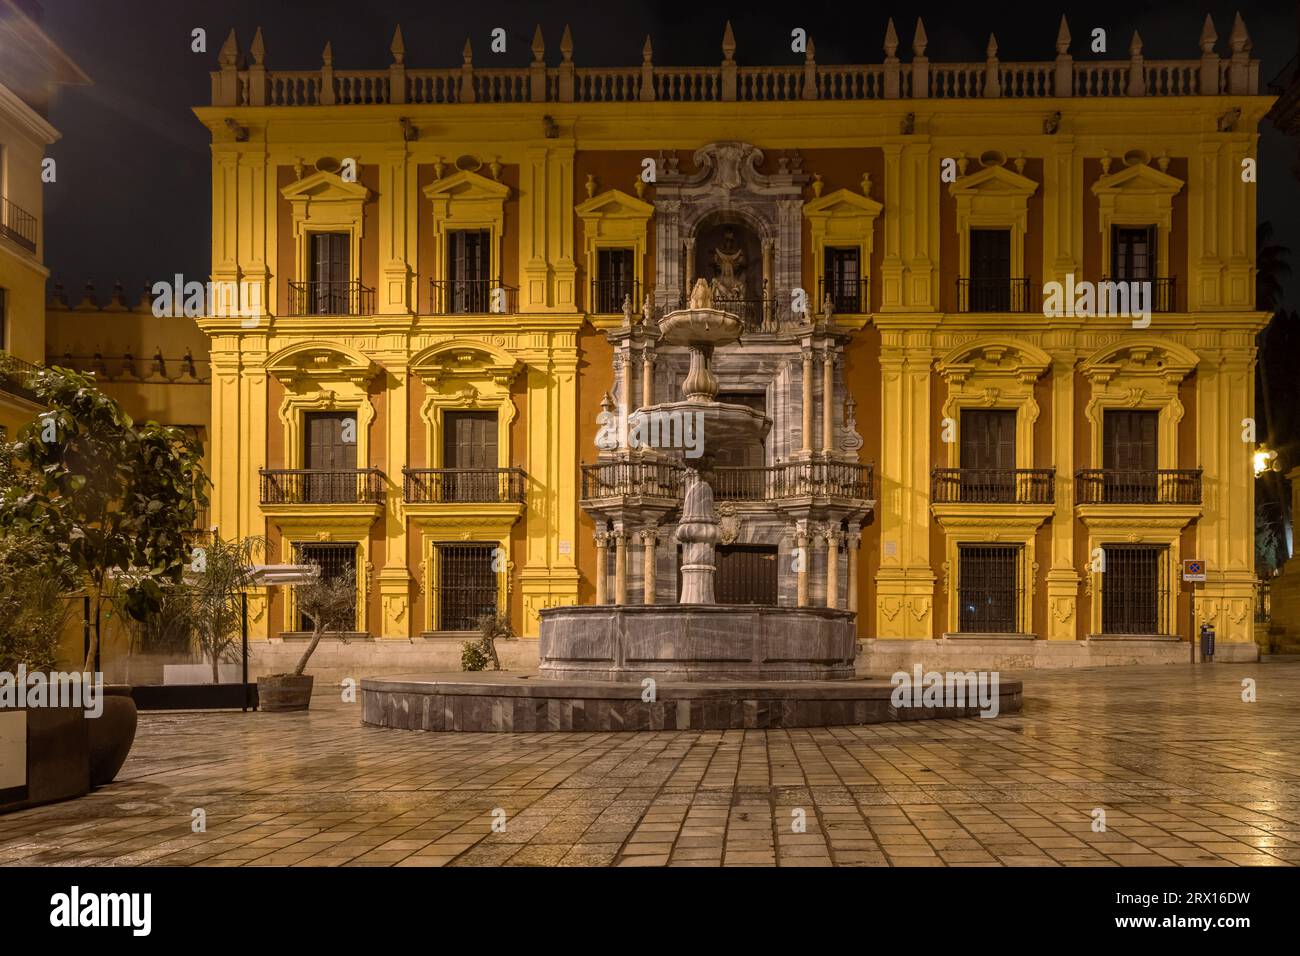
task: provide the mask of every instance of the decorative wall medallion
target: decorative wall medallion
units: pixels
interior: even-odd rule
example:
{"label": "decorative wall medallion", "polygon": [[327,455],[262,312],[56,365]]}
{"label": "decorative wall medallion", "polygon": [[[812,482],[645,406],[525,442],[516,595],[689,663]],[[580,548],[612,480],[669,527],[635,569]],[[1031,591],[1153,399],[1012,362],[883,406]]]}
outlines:
{"label": "decorative wall medallion", "polygon": [[718,507],[720,530],[720,540],[722,544],[727,545],[734,543],[738,537],[739,527],[739,519],[734,502],[723,502]]}

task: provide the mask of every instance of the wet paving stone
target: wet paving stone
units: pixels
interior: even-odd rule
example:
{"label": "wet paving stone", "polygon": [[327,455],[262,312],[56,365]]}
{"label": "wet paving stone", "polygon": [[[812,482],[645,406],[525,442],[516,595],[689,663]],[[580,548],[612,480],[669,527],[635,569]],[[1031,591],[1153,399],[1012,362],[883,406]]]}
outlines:
{"label": "wet paving stone", "polygon": [[[1024,680],[1024,711],[995,719],[938,720],[824,729],[464,734],[392,730],[363,726],[358,706],[319,696],[306,714],[143,713],[132,755],[115,783],[82,799],[0,816],[0,865],[350,866],[772,866],[1106,866],[1297,865],[1300,852],[1300,662],[1262,664],[1081,669],[1004,675]],[[1257,703],[1241,701],[1241,681],[1249,676],[1259,685]],[[195,809],[206,812],[206,832],[190,829]],[[1105,812],[1105,830],[1092,829],[1098,810]]]}

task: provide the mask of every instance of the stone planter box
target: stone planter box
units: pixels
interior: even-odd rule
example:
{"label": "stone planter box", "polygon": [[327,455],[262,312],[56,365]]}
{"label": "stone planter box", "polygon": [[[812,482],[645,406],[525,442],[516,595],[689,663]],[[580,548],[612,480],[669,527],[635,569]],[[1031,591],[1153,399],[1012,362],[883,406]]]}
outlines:
{"label": "stone planter box", "polygon": [[[0,763],[5,769],[2,779],[7,786],[0,787],[0,813],[85,795],[90,789],[90,742],[85,714],[81,708],[35,708],[31,709],[0,710],[0,743],[5,748]],[[22,774],[15,773],[14,759],[18,752],[17,739],[22,739]]]}

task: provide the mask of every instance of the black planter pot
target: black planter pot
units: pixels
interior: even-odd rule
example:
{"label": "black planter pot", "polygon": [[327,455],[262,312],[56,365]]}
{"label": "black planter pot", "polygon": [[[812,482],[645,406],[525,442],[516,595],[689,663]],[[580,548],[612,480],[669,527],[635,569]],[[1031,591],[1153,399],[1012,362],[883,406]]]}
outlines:
{"label": "black planter pot", "polygon": [[129,685],[106,685],[103,689],[103,712],[98,718],[87,718],[85,722],[89,744],[90,787],[98,787],[113,781],[128,757],[137,729],[137,711]]}
{"label": "black planter pot", "polygon": [[313,677],[309,675],[278,674],[258,677],[258,696],[260,709],[264,712],[306,711],[309,707],[313,684]]}

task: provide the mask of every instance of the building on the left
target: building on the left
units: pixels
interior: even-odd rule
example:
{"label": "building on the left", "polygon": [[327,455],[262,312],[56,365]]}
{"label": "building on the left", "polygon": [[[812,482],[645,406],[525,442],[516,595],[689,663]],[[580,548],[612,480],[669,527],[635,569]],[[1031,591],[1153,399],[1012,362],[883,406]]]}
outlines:
{"label": "building on the left", "polygon": [[[89,78],[41,27],[39,5],[25,0],[0,0],[0,349],[22,368],[44,363],[46,352],[46,284],[49,273],[44,263],[43,178],[47,149],[61,135],[47,120],[49,103],[59,87],[90,84]],[[40,410],[32,395],[24,386],[21,376],[0,377],[0,430],[11,435]]]}

